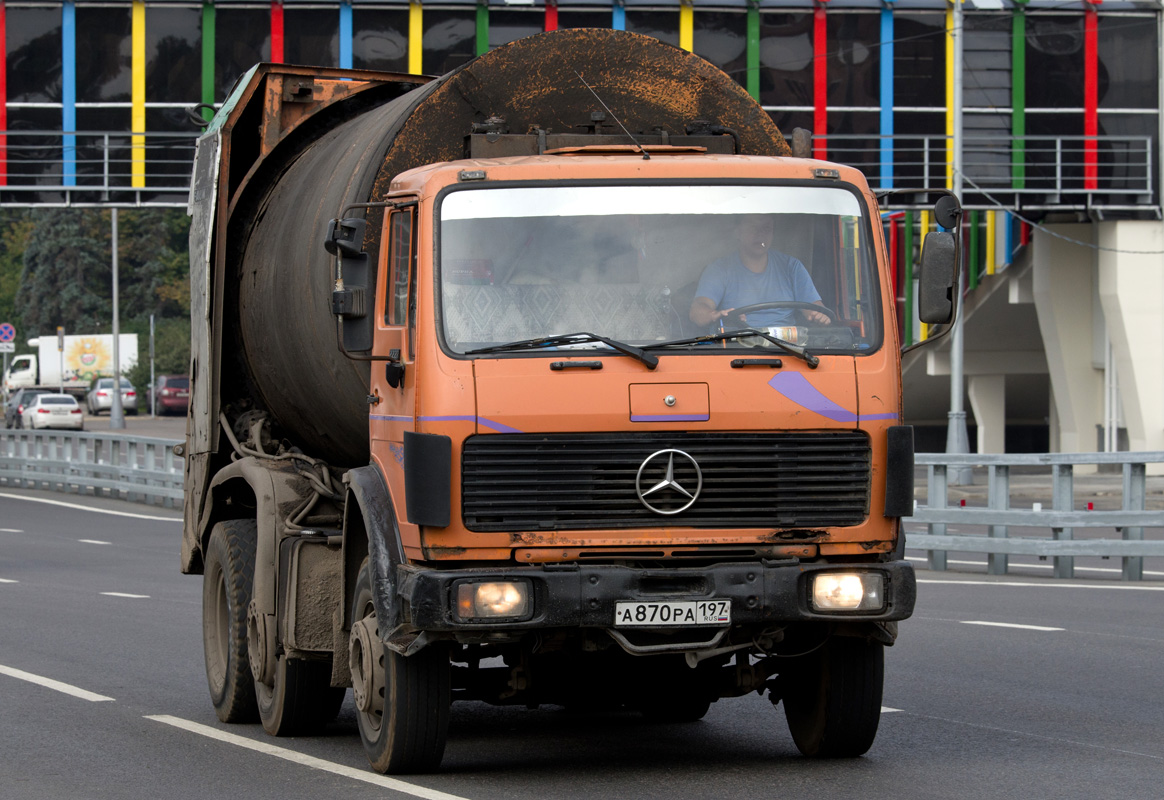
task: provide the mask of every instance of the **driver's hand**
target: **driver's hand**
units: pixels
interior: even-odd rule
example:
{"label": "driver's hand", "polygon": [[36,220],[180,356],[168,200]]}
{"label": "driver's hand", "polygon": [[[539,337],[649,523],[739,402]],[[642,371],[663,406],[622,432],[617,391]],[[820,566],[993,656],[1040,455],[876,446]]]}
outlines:
{"label": "driver's hand", "polygon": [[[718,309],[711,312],[711,321],[713,322],[728,317],[735,309],[733,308],[726,309]],[[741,319],[743,318],[741,314]]]}
{"label": "driver's hand", "polygon": [[822,324],[826,324],[830,321],[828,316],[820,312],[808,310],[804,310],[804,314],[808,321]]}

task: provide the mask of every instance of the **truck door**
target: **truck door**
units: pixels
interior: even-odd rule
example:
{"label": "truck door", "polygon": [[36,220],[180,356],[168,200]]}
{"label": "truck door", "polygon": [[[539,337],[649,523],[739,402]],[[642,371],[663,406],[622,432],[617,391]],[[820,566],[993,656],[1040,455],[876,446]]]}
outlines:
{"label": "truck door", "polygon": [[388,361],[372,361],[369,407],[372,458],[379,463],[394,497],[399,501],[403,501],[403,433],[415,430],[415,396],[416,372],[414,368],[416,311],[416,206],[391,211],[386,223],[386,254],[380,275],[377,307],[379,315],[375,341],[375,353]]}

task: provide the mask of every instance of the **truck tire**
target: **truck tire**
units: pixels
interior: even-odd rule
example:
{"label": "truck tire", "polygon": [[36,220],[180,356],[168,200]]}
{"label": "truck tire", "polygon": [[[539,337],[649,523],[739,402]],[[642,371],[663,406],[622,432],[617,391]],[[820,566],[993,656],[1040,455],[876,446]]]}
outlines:
{"label": "truck tire", "polygon": [[256,542],[256,522],[252,520],[230,520],[214,525],[205,556],[203,595],[203,635],[206,671],[211,698],[217,715],[221,721],[229,723],[253,722],[258,716],[247,646],[246,621],[253,580]]}
{"label": "truck tire", "polygon": [[792,669],[781,676],[785,716],[796,746],[804,756],[819,758],[844,758],[862,756],[872,745],[879,725],[884,671],[884,647],[879,642],[847,637],[832,637],[819,650],[794,660]]}
{"label": "truck tire", "polygon": [[280,653],[276,660],[273,686],[254,681],[254,688],[260,721],[267,732],[274,736],[311,735],[317,733],[337,715],[346,693],[346,688],[330,686],[331,661],[294,659]]}
{"label": "truck tire", "polygon": [[353,646],[358,663],[352,663],[353,679],[376,689],[366,693],[365,708],[361,709],[361,701],[357,692],[357,720],[362,742],[372,768],[381,773],[396,774],[431,772],[439,767],[446,744],[451,701],[450,660],[445,647],[431,645],[406,658],[382,645],[372,597],[370,567],[366,558],[356,581],[352,615],[353,627],[363,624],[368,635],[363,641],[372,643],[369,653]]}

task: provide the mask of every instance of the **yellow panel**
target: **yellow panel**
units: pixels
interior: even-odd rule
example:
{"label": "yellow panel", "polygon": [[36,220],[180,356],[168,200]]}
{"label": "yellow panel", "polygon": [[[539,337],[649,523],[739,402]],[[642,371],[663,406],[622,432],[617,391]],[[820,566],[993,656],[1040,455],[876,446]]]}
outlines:
{"label": "yellow panel", "polygon": [[423,17],[422,4],[417,0],[413,0],[409,6],[409,39],[408,56],[409,72],[413,74],[421,74],[423,70],[422,48],[423,44]]}
{"label": "yellow panel", "polygon": [[689,52],[693,52],[693,0],[681,0],[680,9],[679,31],[680,47]]}
{"label": "yellow panel", "polygon": [[146,12],[143,0],[134,0],[132,7],[131,46],[131,129],[133,133],[131,140],[131,185],[135,188],[144,188],[146,175],[145,160],[145,133],[146,127],[145,102],[145,84],[146,58],[145,54]]}

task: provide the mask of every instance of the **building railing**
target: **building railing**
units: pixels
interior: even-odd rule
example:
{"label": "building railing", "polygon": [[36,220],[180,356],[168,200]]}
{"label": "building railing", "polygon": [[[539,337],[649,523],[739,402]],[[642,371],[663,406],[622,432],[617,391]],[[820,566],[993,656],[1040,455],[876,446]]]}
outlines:
{"label": "building railing", "polygon": [[[1164,510],[1145,511],[1147,464],[1164,463],[1164,452],[1130,453],[1014,454],[1000,455],[976,454],[963,455],[917,454],[915,463],[928,467],[927,503],[916,508],[910,522],[928,524],[926,534],[906,533],[907,548],[926,550],[930,570],[945,570],[947,551],[988,554],[987,572],[994,576],[1008,573],[1008,555],[1032,555],[1052,558],[1055,578],[1074,577],[1074,556],[1094,556],[1122,559],[1123,580],[1143,580],[1143,557],[1164,557],[1164,539],[1144,540],[1144,528],[1164,528]],[[1075,508],[1074,467],[1081,465],[1116,465],[1122,470],[1122,498],[1119,510],[1079,510]],[[1047,510],[1020,510],[1011,508],[1011,467],[1043,467],[1050,470],[1052,508]],[[948,468],[987,467],[987,508],[949,504]],[[1073,538],[1076,528],[1113,529],[1121,538]],[[1017,526],[1049,529],[1050,537],[1010,537],[1008,528]],[[986,534],[947,534],[947,525],[987,526]]]}
{"label": "building railing", "polygon": [[5,486],[112,497],[145,504],[176,508],[182,506],[184,465],[173,449],[178,441],[103,433],[17,430],[0,430],[0,484]]}
{"label": "building railing", "polygon": [[0,133],[0,143],[5,145],[0,152],[0,205],[11,206],[47,205],[52,206],[186,206],[197,133],[156,132],[136,134],[128,132],[76,132],[15,130]]}
{"label": "building railing", "polygon": [[[17,206],[44,205],[86,206],[93,205],[186,206],[196,133],[79,132],[0,130],[0,205]],[[1018,208],[1141,209],[1157,205],[1153,139],[1148,136],[968,136],[963,139],[964,208]],[[826,138],[828,159],[860,168],[874,188],[946,186],[948,137],[941,135],[918,136],[830,135]]]}
{"label": "building railing", "polygon": [[[1133,209],[1155,205],[1156,185],[1152,136],[1026,136],[1020,137],[968,135],[963,138],[963,205],[967,208],[996,208],[998,203],[1010,208],[1046,208]],[[828,135],[828,159],[859,167],[874,188],[946,186],[948,172],[948,139],[945,135],[880,137],[865,135]]]}

